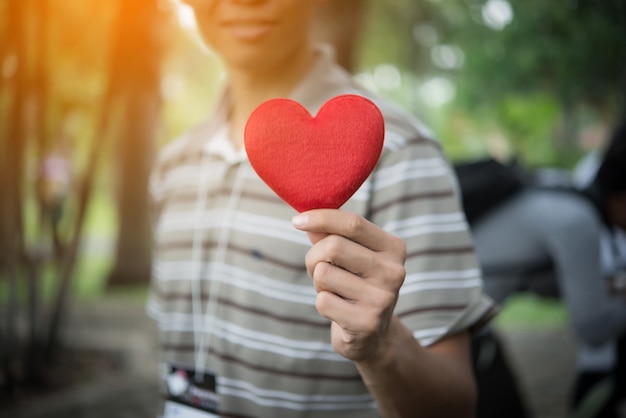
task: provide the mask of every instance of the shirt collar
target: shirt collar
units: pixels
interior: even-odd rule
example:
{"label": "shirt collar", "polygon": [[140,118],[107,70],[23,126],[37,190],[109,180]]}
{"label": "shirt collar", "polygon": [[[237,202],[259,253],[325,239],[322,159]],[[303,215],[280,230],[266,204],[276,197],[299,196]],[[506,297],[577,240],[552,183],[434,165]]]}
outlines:
{"label": "shirt collar", "polygon": [[[346,92],[345,88],[352,83],[350,74],[335,63],[335,56],[333,48],[329,45],[319,44],[314,47],[316,55],[316,60],[307,74],[287,97],[298,102],[308,109],[311,114],[315,114],[329,98]],[[210,138],[203,148],[204,152],[221,157],[231,164],[246,160],[247,156],[244,148],[237,150],[230,139],[226,121],[231,105],[232,99],[227,85],[219,96],[216,105],[217,110],[212,121],[214,131]]]}
{"label": "shirt collar", "polygon": [[211,140],[209,140],[204,149],[208,155],[219,156],[229,164],[233,165],[244,161],[248,158],[243,146],[241,149],[236,149],[233,143],[230,139],[229,131],[227,125],[223,124],[215,133]]}

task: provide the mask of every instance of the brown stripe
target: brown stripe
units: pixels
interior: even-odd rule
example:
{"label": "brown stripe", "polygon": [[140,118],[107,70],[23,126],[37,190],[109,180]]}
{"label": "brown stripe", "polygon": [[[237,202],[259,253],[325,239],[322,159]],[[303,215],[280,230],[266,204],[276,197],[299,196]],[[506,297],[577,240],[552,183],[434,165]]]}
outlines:
{"label": "brown stripe", "polygon": [[252,416],[242,415],[230,412],[226,412],[220,411],[219,416],[222,418],[256,418]]}
{"label": "brown stripe", "polygon": [[441,145],[439,142],[429,138],[421,136],[419,136],[408,140],[406,143],[408,145],[419,145],[428,144],[439,150],[442,150]]}
{"label": "brown stripe", "polygon": [[448,198],[454,196],[454,191],[451,189],[447,190],[430,192],[411,195],[405,196],[399,199],[394,200],[378,206],[372,208],[372,214],[375,214],[397,204],[403,204],[415,201],[427,199],[433,199]]}
{"label": "brown stripe", "polygon": [[458,247],[438,248],[434,248],[416,251],[412,253],[407,254],[407,259],[412,257],[445,255],[473,253],[476,249],[472,246],[467,246],[465,247]]}
{"label": "brown stripe", "polygon": [[[265,253],[258,250],[234,245],[229,242],[227,249],[230,251],[266,261],[271,264],[295,271],[304,271],[304,260],[300,263],[295,264],[287,262],[278,258],[269,256]],[[160,251],[192,249],[192,240],[182,240],[180,241],[168,241],[157,244],[157,249]],[[203,250],[215,249],[217,246],[217,242],[213,241],[205,241],[203,244]]]}
{"label": "brown stripe", "polygon": [[416,314],[428,312],[443,311],[460,311],[466,309],[468,305],[440,305],[438,306],[434,306],[421,308],[417,308],[399,313],[396,315],[400,318]]}
{"label": "brown stripe", "polygon": [[[316,321],[294,318],[295,317],[280,316],[264,310],[238,304],[230,300],[223,298],[218,298],[218,305],[226,306],[261,317],[270,318],[279,322],[291,324],[305,325],[310,327],[319,328],[327,328],[330,326],[330,322],[320,317],[320,321]],[[153,288],[159,298],[167,302],[178,300],[191,300],[191,296],[189,293],[165,292],[160,292]],[[203,293],[200,298],[203,302],[208,300],[208,295]]]}
{"label": "brown stripe", "polygon": [[[283,202],[277,195],[251,192],[249,191],[244,191],[241,196],[246,199],[269,202]],[[197,198],[197,191],[196,189],[186,192],[174,191],[177,203],[182,203],[195,202]],[[208,199],[213,199],[217,197],[229,197],[232,190],[226,187],[223,187],[219,189],[213,189],[207,192],[206,197]],[[193,185],[195,188],[195,184],[188,183],[189,186]]]}

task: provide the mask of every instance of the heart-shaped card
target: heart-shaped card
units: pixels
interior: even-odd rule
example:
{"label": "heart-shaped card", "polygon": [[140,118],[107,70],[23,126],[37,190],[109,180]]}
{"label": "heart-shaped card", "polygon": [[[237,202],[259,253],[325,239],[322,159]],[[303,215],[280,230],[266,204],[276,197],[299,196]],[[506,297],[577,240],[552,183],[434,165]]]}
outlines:
{"label": "heart-shaped card", "polygon": [[244,133],[244,143],[250,163],[261,179],[281,198],[299,212],[320,208],[339,208],[354,194],[375,168],[382,152],[384,137],[384,119],[378,107],[369,99],[356,95],[341,95],[331,99],[324,104],[314,118],[307,109],[297,102],[289,99],[274,99],[264,102],[253,111],[247,122]]}

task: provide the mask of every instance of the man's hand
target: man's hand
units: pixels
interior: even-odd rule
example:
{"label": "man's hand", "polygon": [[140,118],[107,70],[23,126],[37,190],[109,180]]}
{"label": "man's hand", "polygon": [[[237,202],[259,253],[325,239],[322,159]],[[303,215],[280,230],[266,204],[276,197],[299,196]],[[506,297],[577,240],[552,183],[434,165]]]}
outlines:
{"label": "man's hand", "polygon": [[333,347],[341,355],[355,362],[375,362],[385,358],[392,345],[390,325],[400,289],[405,277],[404,263],[406,258],[406,247],[402,240],[386,232],[358,215],[338,210],[320,209],[306,212],[294,217],[293,223],[296,228],[307,232],[313,245],[306,257],[307,272],[312,278],[317,291],[316,308],[320,314],[332,321],[331,336]]}

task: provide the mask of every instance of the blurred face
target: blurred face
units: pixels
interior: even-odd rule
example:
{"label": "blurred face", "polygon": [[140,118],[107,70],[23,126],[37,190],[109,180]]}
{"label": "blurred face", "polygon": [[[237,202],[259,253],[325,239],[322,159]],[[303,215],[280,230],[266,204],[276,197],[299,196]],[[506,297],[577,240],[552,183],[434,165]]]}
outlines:
{"label": "blurred face", "polygon": [[251,72],[278,69],[292,61],[298,56],[309,52],[309,33],[316,0],[183,0],[193,7],[200,31],[206,43],[218,54],[222,57],[228,67]]}

